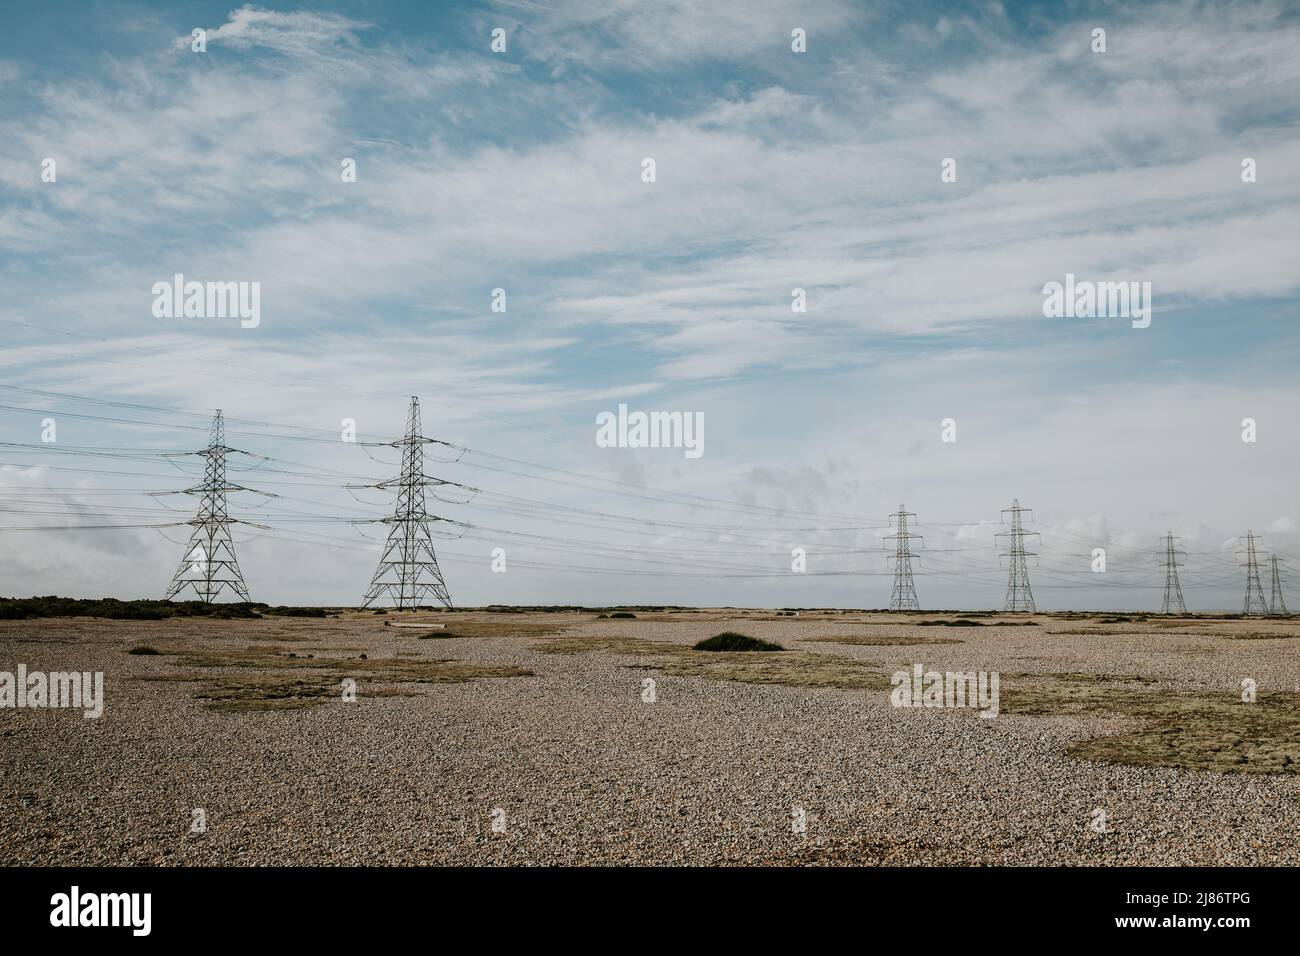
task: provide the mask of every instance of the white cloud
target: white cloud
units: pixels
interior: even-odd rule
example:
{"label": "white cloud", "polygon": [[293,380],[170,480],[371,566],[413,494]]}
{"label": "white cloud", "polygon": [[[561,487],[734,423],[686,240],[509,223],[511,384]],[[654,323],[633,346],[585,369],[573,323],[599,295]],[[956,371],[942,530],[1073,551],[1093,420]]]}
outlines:
{"label": "white cloud", "polygon": [[[1173,525],[1209,551],[1250,523],[1290,536],[1287,475],[1299,465],[1285,440],[1298,390],[1265,374],[1237,386],[1154,377],[1123,383],[1122,356],[1139,341],[1041,320],[1041,284],[1065,273],[1152,281],[1166,358],[1202,366],[1172,333],[1180,310],[1297,294],[1300,143],[1292,112],[1300,71],[1290,56],[1300,30],[1273,5],[1117,9],[1106,56],[1089,55],[1078,22],[1063,23],[1035,49],[1012,44],[984,15],[927,22],[910,40],[942,51],[932,63],[856,36],[867,16],[857,4],[827,4],[796,11],[769,4],[512,6],[514,61],[465,47],[423,51],[368,24],[334,15],[241,8],[209,33],[209,62],[180,49],[161,62],[115,62],[96,77],[49,84],[0,145],[0,245],[10,255],[0,319],[51,327],[48,337],[18,325],[1,360],[9,382],[193,408],[221,405],[250,417],[334,427],[345,414],[386,435],[399,427],[405,394],[423,394],[431,431],[576,470],[819,513],[883,515],[902,499],[965,543],[991,542],[989,520],[1017,494],[1069,532],[1131,550]],[[708,413],[710,447],[703,464],[598,452],[589,439],[593,413],[629,397]],[[256,336],[203,325],[163,327],[148,313],[150,285],[174,273],[262,281],[265,323]],[[484,486],[603,509],[591,494],[486,471]],[[1245,410],[1276,410],[1255,459],[1243,459],[1234,430]],[[722,62],[754,79],[747,87],[715,88],[688,68]],[[598,595],[597,583],[541,574],[510,594],[544,596],[553,581]],[[770,528],[746,562],[788,554],[787,533]],[[681,593],[657,582],[622,582],[620,595],[653,600]],[[820,529],[807,542],[844,550],[876,539]],[[792,25],[809,28],[811,53],[796,67],[787,42]],[[263,541],[260,573],[280,575],[279,545]],[[938,420],[959,417],[959,444],[937,445]],[[59,157],[59,184],[39,183],[39,157]],[[838,579],[819,579],[810,592],[855,600]],[[762,582],[727,592],[771,604],[775,594]],[[372,558],[330,555],[327,566],[351,574]],[[306,448],[313,467],[338,464],[338,448]],[[488,290],[508,288],[509,313],[488,312]],[[359,157],[359,182],[339,183],[342,156]],[[1241,156],[1259,158],[1260,182],[1240,182]],[[939,183],[939,161],[958,158],[958,184]],[[1254,495],[1245,505],[1224,494],[1246,475]],[[790,312],[790,289],[807,289],[809,313]],[[652,73],[643,104],[621,86]],[[657,159],[659,182],[640,182],[642,157]],[[1258,328],[1239,337],[1245,355],[1262,347]],[[669,78],[690,95],[656,101]],[[669,507],[637,503],[648,515],[683,515]],[[806,603],[792,585],[780,602]],[[682,546],[681,528],[657,538]],[[2,62],[0,84],[20,75]],[[538,81],[539,62],[560,76]]]}
{"label": "white cloud", "polygon": [[[323,56],[326,49],[338,45],[352,46],[358,42],[358,34],[370,28],[369,24],[335,14],[299,11],[281,12],[246,5],[230,12],[228,21],[215,29],[207,30],[207,43],[225,43],[239,50],[261,47],[296,58],[314,58]],[[191,47],[192,35],[176,38],[177,47]]]}

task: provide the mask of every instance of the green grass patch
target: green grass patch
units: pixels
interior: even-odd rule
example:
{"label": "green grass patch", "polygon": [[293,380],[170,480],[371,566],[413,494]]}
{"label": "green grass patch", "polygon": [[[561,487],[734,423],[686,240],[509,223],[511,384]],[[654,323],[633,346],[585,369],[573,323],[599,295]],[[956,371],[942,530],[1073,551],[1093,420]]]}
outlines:
{"label": "green grass patch", "polygon": [[1300,774],[1300,700],[1292,693],[1261,693],[1253,704],[1241,702],[1239,694],[1195,694],[1162,689],[1146,678],[1099,674],[1055,674],[1051,675],[1014,675],[1018,680],[1002,683],[1000,708],[1003,714],[1117,716],[1141,719],[1144,725],[1137,730],[1087,739],[1067,749],[1067,753],[1080,759],[1138,766],[1158,766],[1236,774]]}

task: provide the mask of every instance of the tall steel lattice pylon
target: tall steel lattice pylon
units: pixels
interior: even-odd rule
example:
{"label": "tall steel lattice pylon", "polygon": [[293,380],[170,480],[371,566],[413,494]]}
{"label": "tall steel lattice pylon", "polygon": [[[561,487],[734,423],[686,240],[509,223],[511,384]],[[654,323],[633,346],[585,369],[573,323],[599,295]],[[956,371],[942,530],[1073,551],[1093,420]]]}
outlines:
{"label": "tall steel lattice pylon", "polygon": [[1170,531],[1165,538],[1165,584],[1161,610],[1161,614],[1186,614],[1186,608],[1177,570],[1179,565],[1177,558],[1178,553],[1175,548],[1175,538]]}
{"label": "tall steel lattice pylon", "polygon": [[1026,532],[1023,528],[1021,514],[1028,512],[1032,515],[1031,509],[1022,508],[1016,498],[1011,508],[1003,509],[1002,514],[1010,513],[1012,517],[1011,531],[998,533],[998,537],[1005,536],[1009,537],[1009,549],[1003,555],[1010,558],[1008,585],[1004,606],[1004,612],[1022,612],[1035,613],[1036,607],[1029,581],[1027,565],[1027,557],[1034,556],[1034,552],[1026,552],[1024,539],[1027,534],[1037,534],[1037,532]]}
{"label": "tall steel lattice pylon", "polygon": [[1272,584],[1269,611],[1270,615],[1288,615],[1283,595],[1282,586],[1283,576],[1279,569],[1279,559],[1277,555],[1270,555],[1270,563]]}
{"label": "tall steel lattice pylon", "polygon": [[226,459],[229,454],[243,453],[225,445],[223,412],[218,408],[212,422],[210,441],[207,448],[195,453],[206,457],[204,482],[183,492],[201,497],[200,506],[195,518],[188,523],[194,527],[186,551],[164,599],[170,600],[191,588],[201,602],[212,603],[227,588],[245,602],[249,601],[248,590],[237,562],[230,525],[240,522],[228,516],[226,501],[227,492],[250,490],[228,482],[226,474]]}
{"label": "tall steel lattice pylon", "polygon": [[923,536],[912,533],[908,526],[908,519],[916,515],[905,511],[905,506],[900,504],[899,511],[889,516],[896,530],[894,534],[886,536],[886,540],[892,540],[896,543],[892,558],[894,563],[894,581],[889,607],[890,611],[919,611],[919,604],[914,586],[911,559],[918,556],[909,551],[911,538],[922,538]]}
{"label": "tall steel lattice pylon", "polygon": [[1243,614],[1247,615],[1258,614],[1267,614],[1269,609],[1265,600],[1260,579],[1253,531],[1248,531],[1246,538],[1246,567],[1247,571],[1246,592],[1243,608]]}
{"label": "tall steel lattice pylon", "polygon": [[393,526],[362,606],[369,607],[384,596],[390,596],[397,608],[409,609],[421,606],[423,598],[430,595],[450,610],[452,603],[435,554],[429,523],[447,520],[427,514],[425,506],[425,487],[430,484],[447,485],[457,484],[424,476],[424,445],[446,443],[422,437],[419,398],[411,396],[405,439],[384,444],[402,449],[402,473],[400,477],[369,486],[384,489],[397,488],[397,503],[393,515],[383,521]]}

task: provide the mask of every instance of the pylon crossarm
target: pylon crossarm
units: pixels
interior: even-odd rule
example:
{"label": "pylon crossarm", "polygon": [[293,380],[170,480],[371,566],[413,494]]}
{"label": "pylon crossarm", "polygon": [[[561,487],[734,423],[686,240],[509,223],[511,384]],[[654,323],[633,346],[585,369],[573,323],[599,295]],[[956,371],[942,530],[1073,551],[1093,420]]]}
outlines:
{"label": "pylon crossarm", "polygon": [[193,495],[200,494],[209,494],[214,492],[227,493],[246,491],[263,495],[267,497],[282,497],[277,494],[265,492],[239,485],[226,484],[220,487],[216,487],[207,484],[171,492],[160,492],[156,494],[171,494],[175,493]]}
{"label": "pylon crossarm", "polygon": [[409,488],[415,486],[449,486],[476,493],[481,493],[481,489],[458,482],[426,475],[422,475],[415,482],[409,482],[400,477],[383,480],[375,483],[359,484],[348,484],[341,486],[347,489],[372,489]]}
{"label": "pylon crossarm", "polygon": [[402,447],[414,444],[436,444],[458,449],[463,447],[445,441],[419,436],[415,436],[387,442],[356,442],[356,444],[365,447]]}
{"label": "pylon crossarm", "polygon": [[418,525],[437,523],[445,523],[457,526],[467,530],[473,530],[474,526],[467,523],[432,515],[414,516],[393,515],[388,517],[369,519],[346,519],[351,525],[380,523],[392,525],[403,525],[407,524]]}
{"label": "pylon crossarm", "polygon": [[422,475],[419,484],[456,487],[461,489],[478,493],[481,489],[458,482],[450,480],[438,478],[432,476]]}

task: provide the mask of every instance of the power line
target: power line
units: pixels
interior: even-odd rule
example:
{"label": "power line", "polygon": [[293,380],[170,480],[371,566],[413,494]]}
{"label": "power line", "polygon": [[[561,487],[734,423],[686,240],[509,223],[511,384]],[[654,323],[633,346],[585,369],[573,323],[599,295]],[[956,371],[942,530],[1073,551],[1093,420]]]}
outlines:
{"label": "power line", "polygon": [[[447,441],[430,440],[429,444],[435,444],[458,452],[457,462],[464,456],[488,458],[597,483],[608,487],[594,487],[569,480],[528,474],[472,461],[463,461],[466,466],[591,491],[596,491],[687,507],[698,507],[764,516],[810,517],[835,522],[862,522],[860,517],[818,514],[810,512],[752,504],[688,493],[650,488],[626,481],[578,472],[498,454]],[[196,416],[197,412],[139,403],[128,403],[0,383],[0,388],[102,407],[121,407],[139,411],[160,412],[171,415]],[[263,428],[290,429],[316,433],[322,437],[244,432],[249,437],[337,444],[337,435],[329,429],[247,419],[228,418],[227,423],[240,422]],[[118,418],[0,404],[3,409],[64,416],[124,425],[206,431],[206,426]],[[374,441],[356,443],[373,447],[386,446],[387,442]]]}
{"label": "power line", "polygon": [[[820,526],[800,522],[800,527],[780,527],[765,520],[762,526],[713,524],[703,515],[678,515],[685,520],[670,521],[643,514],[616,514],[596,506],[580,507],[487,490],[418,472],[408,476],[404,465],[402,477],[367,484],[345,483],[363,477],[348,471],[243,452],[251,460],[241,467],[236,460],[224,460],[226,482],[243,474],[259,477],[259,484],[284,486],[287,493],[296,487],[347,489],[359,503],[374,506],[353,493],[358,488],[400,492],[410,478],[419,478],[422,493],[447,502],[523,518],[524,522],[479,520],[455,521],[428,515],[428,521],[454,529],[454,536],[486,541],[499,534],[543,551],[568,552],[645,565],[685,564],[692,569],[683,573],[737,577],[768,576],[765,567],[782,534],[815,532],[823,547],[807,553],[835,557],[866,553],[867,549],[851,546],[862,541],[864,531],[881,535],[894,541],[894,592],[890,605],[911,606],[915,598],[914,575],[929,573],[935,581],[984,581],[997,570],[992,560],[980,560],[973,539],[953,531],[953,547],[925,550],[940,566],[933,572],[914,566],[911,539],[920,536],[915,516],[902,510],[892,515],[889,530],[873,523],[839,524],[864,519],[756,505],[641,486],[485,452],[449,442],[421,438],[424,444],[437,445],[464,458],[485,457],[550,472],[544,475],[467,460],[459,463],[496,473],[564,485],[586,493],[615,494],[673,506],[755,515],[763,518],[809,516],[826,522]],[[159,495],[200,493],[201,487],[171,492],[140,487],[97,489],[48,486],[43,489],[0,486],[0,510],[10,515],[49,516],[87,522],[4,528],[0,530],[49,531],[85,529],[166,528],[178,523],[152,520],[173,511]],[[1083,585],[1068,559],[1079,556],[1080,546],[1110,540],[1105,528],[1097,537],[1033,522],[1026,508],[1025,517],[1017,526],[1014,513],[1010,541],[1007,602],[1036,609],[1028,580],[1027,557],[1039,555],[1024,551],[1023,542],[1027,526],[1043,528],[1042,564],[1035,563],[1036,575],[1048,576],[1039,585],[1051,589],[1116,588],[1134,590],[1155,585],[1155,567],[1114,568],[1112,574]],[[0,449],[16,457],[52,453],[64,456],[115,458],[131,463],[123,470],[63,467],[59,465],[17,465],[30,470],[25,477],[41,474],[35,469],[136,480],[132,484],[170,477],[153,470],[163,461],[185,476],[194,474],[181,456],[196,454],[143,447],[61,445],[2,441]],[[361,508],[260,491],[266,497],[255,517],[270,524],[290,528],[304,524],[356,522],[360,519],[339,512],[365,513]],[[1194,552],[1185,560],[1189,576],[1181,572],[1178,551],[1164,578],[1172,609],[1180,605],[1182,579],[1202,586],[1217,587],[1226,581],[1227,552]],[[166,421],[172,416],[197,414],[141,404],[81,398],[17,387],[21,391],[96,404],[158,412],[133,419],[112,417],[114,413],[75,416],[135,428],[197,430],[197,426]],[[261,431],[248,433],[275,440],[311,441],[338,447],[338,437],[329,429],[248,420]],[[137,507],[122,501],[78,502],[73,494],[61,499],[55,492],[110,496],[140,493],[154,498],[160,508]],[[969,528],[978,534],[987,522],[926,522],[938,529]],[[1130,556],[1136,562],[1156,549],[1108,545],[1106,549]],[[369,456],[371,447],[404,448],[406,442],[366,442],[356,442]],[[584,539],[564,535],[568,528],[594,528],[597,532]],[[228,521],[265,528],[228,512]],[[422,459],[441,460],[438,455],[422,447]],[[906,540],[899,542],[898,525],[900,512]],[[274,499],[301,503],[296,507],[273,504]],[[826,573],[846,574],[851,572],[834,570],[834,560]],[[855,537],[847,541],[836,536],[852,532]],[[241,485],[229,485],[228,490],[250,490]],[[180,524],[199,528],[198,519]],[[444,536],[429,529],[429,539]],[[226,431],[233,420],[222,416]],[[283,432],[312,432],[311,436]],[[1169,551],[1167,539],[1160,551]],[[1264,607],[1262,586],[1258,598]],[[637,573],[631,568],[617,570]]]}

